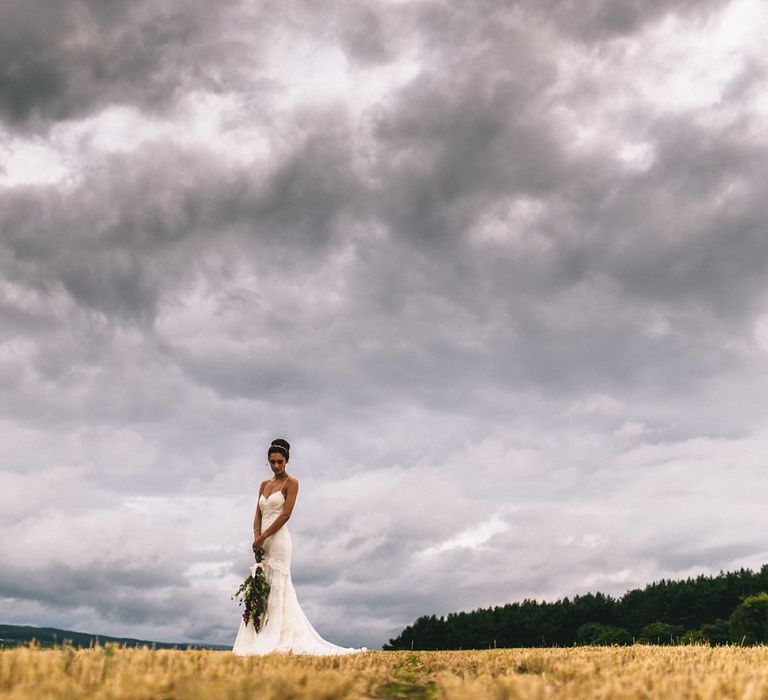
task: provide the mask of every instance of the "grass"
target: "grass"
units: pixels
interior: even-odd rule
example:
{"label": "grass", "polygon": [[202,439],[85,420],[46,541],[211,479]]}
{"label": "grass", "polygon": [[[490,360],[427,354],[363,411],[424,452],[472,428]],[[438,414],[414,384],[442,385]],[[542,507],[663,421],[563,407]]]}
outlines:
{"label": "grass", "polygon": [[469,698],[491,698],[495,700],[576,700],[602,698],[701,700],[760,700],[768,697],[768,646],[654,646],[491,649],[472,651],[372,651],[347,656],[319,657],[279,654],[243,657],[225,651],[130,648],[111,643],[84,649],[65,646],[46,648],[33,644],[0,650],[0,698],[11,700],[76,700],[83,698],[98,700],[241,700],[360,699],[465,700]]}

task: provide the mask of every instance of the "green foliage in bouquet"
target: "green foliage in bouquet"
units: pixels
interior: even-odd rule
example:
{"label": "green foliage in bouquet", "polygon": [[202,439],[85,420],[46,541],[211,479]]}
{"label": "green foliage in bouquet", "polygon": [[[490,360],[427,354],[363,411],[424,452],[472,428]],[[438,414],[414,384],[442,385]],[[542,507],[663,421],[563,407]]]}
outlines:
{"label": "green foliage in bouquet", "polygon": [[252,573],[246,578],[232,597],[234,599],[242,596],[242,600],[237,605],[245,605],[243,619],[246,624],[251,621],[256,631],[259,632],[265,620],[268,598],[271,586],[266,579],[262,562],[265,550],[261,548],[255,552],[257,564],[251,569]]}

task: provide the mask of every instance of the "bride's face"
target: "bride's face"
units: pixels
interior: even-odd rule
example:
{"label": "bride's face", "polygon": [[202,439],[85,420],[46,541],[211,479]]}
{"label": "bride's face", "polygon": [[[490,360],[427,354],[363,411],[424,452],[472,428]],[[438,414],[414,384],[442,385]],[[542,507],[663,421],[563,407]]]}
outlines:
{"label": "bride's face", "polygon": [[274,475],[278,476],[282,475],[285,469],[286,465],[286,461],[284,456],[280,453],[276,452],[269,453],[269,464],[272,470]]}

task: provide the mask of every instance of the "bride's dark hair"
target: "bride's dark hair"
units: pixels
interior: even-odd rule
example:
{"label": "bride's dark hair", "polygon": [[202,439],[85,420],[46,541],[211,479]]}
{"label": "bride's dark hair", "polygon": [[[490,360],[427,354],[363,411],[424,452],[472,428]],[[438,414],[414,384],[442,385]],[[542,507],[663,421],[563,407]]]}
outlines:
{"label": "bride's dark hair", "polygon": [[290,445],[286,439],[278,438],[273,440],[269,448],[267,458],[273,452],[278,452],[284,455],[287,463],[289,459],[289,455]]}

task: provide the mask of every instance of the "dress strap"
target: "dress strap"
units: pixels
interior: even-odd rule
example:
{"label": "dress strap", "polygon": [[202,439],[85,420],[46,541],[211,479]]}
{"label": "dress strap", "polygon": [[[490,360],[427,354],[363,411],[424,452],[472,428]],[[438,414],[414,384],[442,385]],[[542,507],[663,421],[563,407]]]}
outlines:
{"label": "dress strap", "polygon": [[[281,484],[279,489],[277,490],[280,491],[282,491],[283,486],[287,484],[288,480],[288,478],[286,478]],[[277,492],[277,491],[274,491],[270,493],[270,497],[273,494]],[[262,495],[264,495],[264,491],[262,488]]]}

